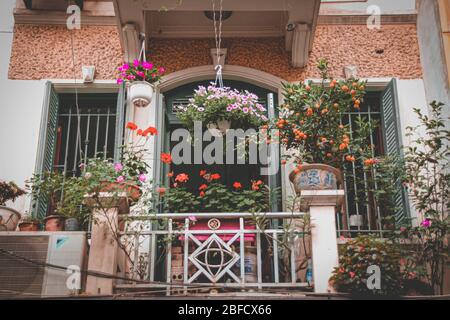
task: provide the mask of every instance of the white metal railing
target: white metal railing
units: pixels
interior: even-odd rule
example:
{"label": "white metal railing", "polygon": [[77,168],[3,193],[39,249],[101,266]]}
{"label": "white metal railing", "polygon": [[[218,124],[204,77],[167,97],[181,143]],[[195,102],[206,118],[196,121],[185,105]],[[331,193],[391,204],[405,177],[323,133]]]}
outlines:
{"label": "white metal railing", "polygon": [[[305,228],[295,226],[305,217],[305,213],[266,213],[262,214],[242,213],[199,213],[195,214],[159,214],[151,216],[128,216],[128,225],[121,235],[121,240],[125,247],[128,243],[128,258],[130,262],[127,267],[122,267],[130,281],[116,282],[115,287],[119,289],[134,288],[154,288],[168,294],[188,292],[193,288],[251,288],[255,289],[293,287],[310,287],[303,274],[307,271],[305,262],[310,254],[309,237]],[[269,222],[265,228],[259,223],[262,219]],[[193,225],[192,216],[198,221]],[[220,228],[221,223],[228,227]]]}

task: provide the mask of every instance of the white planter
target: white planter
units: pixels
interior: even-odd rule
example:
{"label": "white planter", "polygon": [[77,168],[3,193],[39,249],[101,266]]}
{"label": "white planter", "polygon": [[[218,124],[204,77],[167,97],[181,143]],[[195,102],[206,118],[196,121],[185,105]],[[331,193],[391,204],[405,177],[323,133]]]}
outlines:
{"label": "white planter", "polygon": [[144,107],[148,106],[151,102],[153,97],[154,92],[154,88],[150,83],[143,81],[138,81],[130,83],[129,92],[130,99],[135,107]]}
{"label": "white planter", "polygon": [[364,217],[361,215],[350,215],[350,220],[349,222],[350,226],[355,227],[363,227],[364,225]]}

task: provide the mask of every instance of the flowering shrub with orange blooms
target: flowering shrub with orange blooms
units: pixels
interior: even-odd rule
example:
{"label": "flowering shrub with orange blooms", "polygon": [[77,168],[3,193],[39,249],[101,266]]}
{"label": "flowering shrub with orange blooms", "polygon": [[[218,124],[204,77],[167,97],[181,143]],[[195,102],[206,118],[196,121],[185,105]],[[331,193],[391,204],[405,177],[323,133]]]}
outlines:
{"label": "flowering shrub with orange blooms", "polygon": [[220,183],[221,176],[217,173],[209,173],[205,170],[201,170],[200,175],[204,180],[196,192],[188,191],[187,184],[189,181],[189,177],[186,173],[181,173],[175,176],[171,175],[171,188],[160,188],[158,191],[162,205],[167,212],[176,213],[188,213],[205,212],[209,213],[220,212],[268,212],[270,207],[268,199],[274,199],[272,193],[277,193],[277,190],[272,191],[260,180],[252,181],[250,188],[246,189],[238,180],[234,182],[231,190],[224,185]]}
{"label": "flowering shrub with orange blooms", "polygon": [[280,108],[280,117],[272,126],[280,132],[279,137],[282,144],[288,149],[294,149],[298,151],[296,157],[298,162],[327,164],[338,168],[342,167],[345,161],[352,162],[356,160],[353,150],[353,142],[350,138],[349,126],[342,124],[342,115],[346,112],[357,112],[364,98],[366,82],[354,79],[346,80],[337,80],[328,77],[328,63],[324,60],[319,60],[318,67],[322,76],[322,82],[317,85],[302,83],[298,84],[288,83],[283,84],[285,98],[284,103]]}

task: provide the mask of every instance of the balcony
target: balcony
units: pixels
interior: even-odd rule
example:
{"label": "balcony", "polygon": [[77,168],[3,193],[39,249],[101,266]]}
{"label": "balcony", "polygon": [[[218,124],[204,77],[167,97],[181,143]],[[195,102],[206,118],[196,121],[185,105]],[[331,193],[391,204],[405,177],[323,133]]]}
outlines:
{"label": "balcony", "polygon": [[136,290],[147,290],[164,295],[184,295],[209,292],[227,292],[237,290],[261,290],[278,291],[284,288],[295,288],[306,291],[311,291],[311,284],[307,280],[306,273],[311,252],[309,222],[308,215],[301,213],[272,213],[262,214],[240,213],[201,213],[195,215],[196,223],[191,215],[183,214],[159,214],[155,216],[127,216],[127,226],[117,235],[120,239],[119,252],[119,265],[121,280],[114,282],[115,291]]}

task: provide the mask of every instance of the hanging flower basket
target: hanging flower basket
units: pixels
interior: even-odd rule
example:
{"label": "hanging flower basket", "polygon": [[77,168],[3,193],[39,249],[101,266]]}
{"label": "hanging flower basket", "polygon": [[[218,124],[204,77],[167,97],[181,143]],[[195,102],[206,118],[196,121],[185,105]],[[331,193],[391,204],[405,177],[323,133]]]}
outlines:
{"label": "hanging flower basket", "polygon": [[177,115],[187,129],[193,130],[194,126],[194,122],[201,122],[205,128],[208,128],[215,136],[219,133],[224,135],[228,129],[241,129],[246,130],[250,128],[258,128],[267,122],[266,111],[265,107],[258,102],[258,96],[247,91],[243,92],[225,87],[217,87],[213,84],[207,87],[200,86],[194,92],[194,96],[189,101],[188,106],[177,106],[178,111]]}
{"label": "hanging flower basket", "polygon": [[128,93],[132,102],[134,106],[139,107],[144,107],[148,106],[151,102],[153,97],[154,91],[154,87],[149,83],[145,81],[136,81],[130,84]]}
{"label": "hanging flower basket", "polygon": [[136,59],[131,65],[127,63],[118,68],[120,75],[117,81],[118,85],[125,82],[129,84],[128,91],[129,97],[135,107],[146,107],[151,103],[154,92],[154,85],[158,83],[166,70],[162,67],[156,67],[153,63]]}

